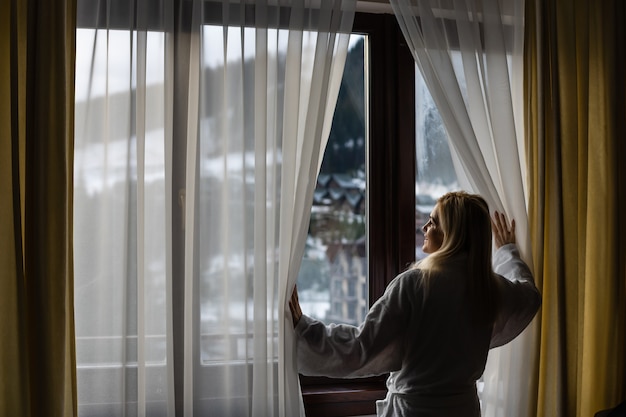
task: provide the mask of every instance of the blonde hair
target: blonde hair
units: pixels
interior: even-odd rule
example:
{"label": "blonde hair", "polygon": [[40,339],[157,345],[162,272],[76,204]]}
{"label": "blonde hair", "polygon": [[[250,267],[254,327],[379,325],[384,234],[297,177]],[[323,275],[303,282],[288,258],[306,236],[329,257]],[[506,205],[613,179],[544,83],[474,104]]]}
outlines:
{"label": "blonde hair", "polygon": [[468,269],[467,291],[470,302],[473,306],[474,318],[481,322],[490,322],[494,319],[496,307],[495,286],[491,261],[492,253],[492,237],[491,220],[488,205],[481,196],[461,191],[447,193],[438,199],[437,204],[439,226],[443,234],[443,240],[440,248],[413,266],[423,271],[427,279],[434,272],[438,270],[449,261],[462,253],[467,255]]}

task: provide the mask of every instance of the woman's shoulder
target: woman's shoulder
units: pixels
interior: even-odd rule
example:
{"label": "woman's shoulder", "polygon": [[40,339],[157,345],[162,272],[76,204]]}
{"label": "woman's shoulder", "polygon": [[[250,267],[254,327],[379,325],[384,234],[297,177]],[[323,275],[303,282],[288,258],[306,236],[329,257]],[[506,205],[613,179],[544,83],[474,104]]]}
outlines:
{"label": "woman's shoulder", "polygon": [[433,284],[441,283],[449,278],[455,277],[464,270],[464,267],[457,265],[447,264],[442,267],[430,268],[426,269],[419,266],[414,266],[400,274],[391,282],[396,285],[405,288],[414,288],[417,292],[425,287],[432,287]]}
{"label": "woman's shoulder", "polygon": [[387,286],[385,292],[402,292],[419,290],[424,284],[425,276],[424,271],[412,265],[411,267],[397,275]]}

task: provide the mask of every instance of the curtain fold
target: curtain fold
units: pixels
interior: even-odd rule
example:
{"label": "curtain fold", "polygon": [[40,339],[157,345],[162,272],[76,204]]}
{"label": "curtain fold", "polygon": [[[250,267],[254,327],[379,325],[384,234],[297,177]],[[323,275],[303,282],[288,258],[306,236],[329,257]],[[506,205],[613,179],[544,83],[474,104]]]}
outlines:
{"label": "curtain fold", "polygon": [[526,120],[532,189],[530,207],[534,252],[544,297],[541,327],[538,416],[591,416],[600,410],[613,407],[626,398],[624,345],[626,328],[624,247],[626,232],[623,216],[626,190],[623,163],[625,149],[621,138],[625,133],[624,86],[623,80],[625,36],[622,28],[626,19],[623,2],[557,1],[538,2],[528,1],[525,100],[527,104]]}
{"label": "curtain fold", "polygon": [[0,303],[1,324],[0,361],[3,376],[0,385],[0,415],[75,416],[77,411],[76,396],[73,299],[72,219],[72,177],[74,90],[74,34],[77,4],[71,0],[53,1],[4,1],[0,7],[2,18],[0,87],[2,102],[0,113],[3,128],[0,134],[0,194],[0,268],[2,272]]}
{"label": "curtain fold", "polygon": [[[440,114],[450,139],[451,152],[461,187],[484,195],[493,210],[503,211],[516,220],[517,239],[522,255],[532,268],[527,208],[526,164],[523,144],[521,90],[524,9],[523,2],[490,0],[478,1],[390,0],[401,29]],[[490,352],[483,379],[484,384],[480,395],[483,415],[488,416],[508,415],[531,416],[535,401],[535,320],[523,334],[510,344]]]}

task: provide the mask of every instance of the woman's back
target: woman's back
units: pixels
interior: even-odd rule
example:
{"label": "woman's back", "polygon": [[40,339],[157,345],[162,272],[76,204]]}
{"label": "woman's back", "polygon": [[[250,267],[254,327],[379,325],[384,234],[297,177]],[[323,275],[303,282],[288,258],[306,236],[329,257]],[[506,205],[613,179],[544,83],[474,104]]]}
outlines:
{"label": "woman's back", "polygon": [[483,372],[489,347],[492,329],[492,325],[488,323],[477,324],[473,318],[471,305],[467,296],[466,283],[468,279],[465,259],[458,259],[436,272],[432,272],[423,288],[416,287],[416,297],[423,297],[419,310],[414,311],[409,320],[406,336],[407,347],[402,367],[396,378],[396,387],[402,390],[419,391],[444,394],[457,392],[473,385]]}
{"label": "woman's back", "polygon": [[436,272],[432,272],[426,283],[419,271],[409,272],[415,285],[399,285],[401,291],[413,293],[416,300],[420,300],[418,309],[413,309],[407,329],[403,363],[400,370],[391,373],[387,381],[388,391],[387,398],[377,404],[379,416],[411,415],[416,416],[480,416],[480,411],[475,382],[483,373],[489,348],[507,343],[516,337],[528,324],[539,308],[540,296],[534,284],[531,272],[521,259],[515,245],[507,245],[498,250],[494,258],[494,267],[497,274],[493,275],[495,287],[495,301],[499,307],[496,311],[494,325],[488,323],[478,324],[473,318],[474,311],[467,296],[466,283],[471,277],[467,275],[466,260],[460,257]]}

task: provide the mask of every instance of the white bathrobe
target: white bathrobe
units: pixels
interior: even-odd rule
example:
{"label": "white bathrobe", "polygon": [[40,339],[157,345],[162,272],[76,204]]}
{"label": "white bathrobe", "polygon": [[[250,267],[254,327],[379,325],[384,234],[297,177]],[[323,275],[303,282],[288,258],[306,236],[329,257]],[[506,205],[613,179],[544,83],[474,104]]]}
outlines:
{"label": "white bathrobe", "polygon": [[387,383],[388,393],[385,399],[377,403],[377,416],[436,416],[477,417],[480,413],[475,381],[483,374],[489,348],[504,345],[514,339],[530,322],[539,308],[541,298],[528,267],[520,258],[515,244],[508,244],[498,249],[494,256],[494,270],[498,276],[499,309],[494,325],[475,325],[470,318],[470,308],[465,295],[466,267],[466,257],[461,257],[430,277],[427,288],[420,270],[409,270],[397,276],[388,286],[384,294],[371,308],[360,327],[345,325],[327,325],[303,315],[296,328],[298,336],[297,349],[299,370],[302,374],[345,378],[370,376],[390,373]]}

